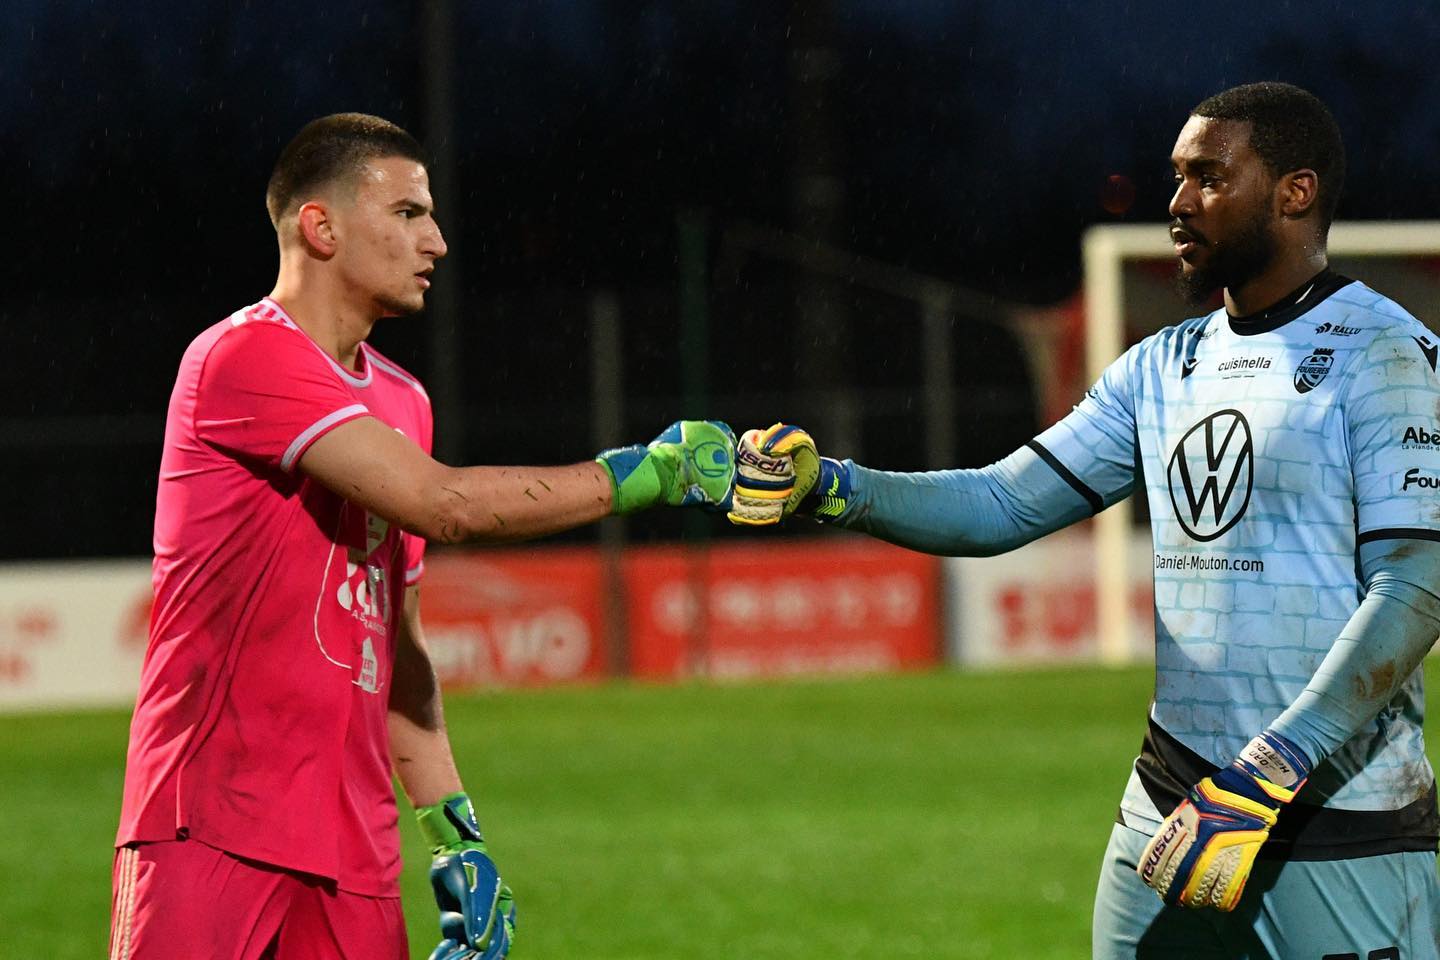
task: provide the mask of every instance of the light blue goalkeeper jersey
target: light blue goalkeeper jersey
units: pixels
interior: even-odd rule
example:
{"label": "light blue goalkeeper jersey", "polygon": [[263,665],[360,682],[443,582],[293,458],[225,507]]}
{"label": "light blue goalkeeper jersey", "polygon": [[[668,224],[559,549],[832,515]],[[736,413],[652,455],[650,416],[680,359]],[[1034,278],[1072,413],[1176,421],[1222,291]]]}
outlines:
{"label": "light blue goalkeeper jersey", "polygon": [[[1138,461],[1152,518],[1154,551],[1156,687],[1151,717],[1161,731],[1210,764],[1225,765],[1301,693],[1363,597],[1357,551],[1370,540],[1440,540],[1440,382],[1436,375],[1438,339],[1400,306],[1363,285],[1327,272],[1283,308],[1258,319],[1235,320],[1222,309],[1146,338],[1111,365],[1072,414],[1040,435],[1031,447],[1081,493],[1107,504],[1123,498],[1136,482]],[[1307,802],[1355,811],[1389,811],[1415,804],[1433,788],[1434,776],[1423,751],[1421,675],[1417,669],[1387,706],[1318,768],[1306,793]],[[1126,819],[1153,824],[1160,814],[1136,775],[1121,807]]]}

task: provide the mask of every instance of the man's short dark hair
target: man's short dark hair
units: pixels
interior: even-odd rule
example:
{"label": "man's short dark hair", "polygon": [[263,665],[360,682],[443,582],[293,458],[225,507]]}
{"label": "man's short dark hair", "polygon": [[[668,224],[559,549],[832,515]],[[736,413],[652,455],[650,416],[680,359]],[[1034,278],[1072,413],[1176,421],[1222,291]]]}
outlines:
{"label": "man's short dark hair", "polygon": [[404,129],[382,118],[362,113],[340,113],[319,118],[306,124],[281,152],[267,186],[266,203],[272,223],[277,224],[293,203],[319,188],[340,179],[354,176],[371,160],[389,157],[404,157],[426,165],[427,159],[420,144]]}
{"label": "man's short dark hair", "polygon": [[1234,87],[1206,99],[1192,109],[1191,115],[1216,120],[1251,123],[1250,144],[1275,176],[1306,168],[1314,170],[1319,178],[1317,205],[1323,231],[1327,229],[1333,220],[1342,189],[1345,173],[1345,153],[1340,129],[1326,105],[1311,93],[1294,85],[1278,82],[1259,82]]}

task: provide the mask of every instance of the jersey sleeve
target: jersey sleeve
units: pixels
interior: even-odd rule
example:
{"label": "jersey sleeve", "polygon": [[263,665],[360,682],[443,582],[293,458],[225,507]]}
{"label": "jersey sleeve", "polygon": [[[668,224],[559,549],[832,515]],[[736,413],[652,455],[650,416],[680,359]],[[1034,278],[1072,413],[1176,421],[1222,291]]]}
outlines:
{"label": "jersey sleeve", "polygon": [[1069,415],[1008,457],[983,469],[901,473],[871,470],[845,461],[851,482],[851,496],[838,524],[913,549],[951,556],[988,556],[1014,549],[1052,531],[1093,515],[1129,495],[1135,483],[1137,457],[1132,379],[1139,351],[1134,347],[1110,367]]}
{"label": "jersey sleeve", "polygon": [[1108,367],[1072,412],[1030,442],[1030,448],[1088,502],[1093,514],[1127,497],[1134,487],[1138,457],[1134,383],[1145,346],[1143,342],[1132,347]]}
{"label": "jersey sleeve", "polygon": [[1300,695],[1270,728],[1301,746],[1313,763],[1328,757],[1390,703],[1433,645],[1440,626],[1440,543],[1387,540],[1362,545],[1359,559],[1367,594]]}
{"label": "jersey sleeve", "polygon": [[1388,329],[1370,343],[1348,383],[1344,412],[1353,475],[1358,537],[1360,544],[1383,539],[1440,539],[1440,415],[1440,384],[1433,366],[1435,345],[1416,323],[1413,332],[1408,326]]}
{"label": "jersey sleeve", "polygon": [[199,380],[195,408],[195,434],[202,441],[240,460],[290,472],[312,442],[338,425],[368,414],[370,410],[345,387],[325,357],[291,328],[258,322],[237,327],[219,339],[209,353]]}

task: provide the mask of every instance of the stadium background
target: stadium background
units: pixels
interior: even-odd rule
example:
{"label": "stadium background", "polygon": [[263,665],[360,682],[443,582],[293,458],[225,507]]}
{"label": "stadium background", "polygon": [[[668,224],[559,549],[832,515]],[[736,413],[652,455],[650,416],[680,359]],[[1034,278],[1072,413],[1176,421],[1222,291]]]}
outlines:
{"label": "stadium background", "polygon": [[[1161,221],[1169,191],[1168,150],[1189,106],[1228,84],[1275,77],[1310,87],[1335,109],[1351,153],[1343,220],[1439,217],[1440,81],[1429,67],[1440,16],[1424,4],[1219,4],[1188,12],[1163,3],[652,2],[119,4],[15,0],[0,35],[0,161],[12,232],[0,309],[1,393],[0,694],[32,683],[51,646],[93,642],[94,656],[60,650],[74,680],[134,651],[134,576],[144,570],[165,401],[180,351],[197,330],[270,289],[275,249],[260,199],[274,155],[304,121],[336,109],[375,111],[409,127],[432,146],[439,214],[451,245],[425,318],[382,323],[376,342],[432,388],[443,453],[453,462],[567,462],[612,443],[647,438],[676,415],[720,417],[747,427],[782,417],[811,425],[826,450],[892,469],[984,464],[1024,441],[1084,385],[1077,354],[1083,229],[1096,223]],[[522,952],[532,957],[1085,956],[1095,863],[1141,728],[1148,671],[1091,668],[1081,541],[1059,541],[1022,565],[1029,579],[990,585],[991,607],[961,604],[985,567],[916,566],[924,598],[882,580],[909,564],[834,531],[787,529],[746,541],[711,518],[647,515],[523,550],[450,557],[453,590],[531,567],[585,591],[596,632],[588,683],[555,685],[542,673],[498,676],[497,625],[480,597],[454,649],[490,651],[448,703],[458,755],[522,908]],[[126,719],[123,709],[33,710],[0,715],[0,868],[0,956],[92,956],[102,950]],[[736,624],[779,609],[796,618],[781,660],[716,658]],[[625,604],[670,576],[682,623],[643,670],[641,610]],[[920,611],[898,643],[916,655],[805,650],[805,636],[836,634],[844,610],[855,644],[886,633],[885,611]],[[406,893],[417,956],[434,940],[420,852],[408,831]],[[853,583],[804,579],[849,558],[881,570],[857,609]],[[758,568],[793,590],[708,602]],[[1064,661],[1017,674],[992,665],[1015,659]],[[1406,302],[1428,322],[1436,303]]]}

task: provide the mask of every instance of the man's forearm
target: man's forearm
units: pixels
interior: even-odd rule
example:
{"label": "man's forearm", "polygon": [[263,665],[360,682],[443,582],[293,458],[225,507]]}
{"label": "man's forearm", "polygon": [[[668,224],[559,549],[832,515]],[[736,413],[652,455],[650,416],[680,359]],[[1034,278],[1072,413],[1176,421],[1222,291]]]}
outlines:
{"label": "man's forearm", "polygon": [[566,466],[550,467],[477,467],[451,468],[440,485],[441,497],[433,524],[437,542],[456,543],[471,540],[501,542],[530,539],[571,529],[607,517],[612,511],[612,483],[603,466],[594,460]]}
{"label": "man's forearm", "polygon": [[1367,594],[1302,693],[1270,728],[1303,747],[1314,764],[1331,754],[1390,703],[1440,635],[1440,597],[1434,592],[1440,579],[1440,543],[1420,540],[1402,540],[1362,546],[1362,561],[1370,571]]}
{"label": "man's forearm", "polygon": [[1093,506],[1028,446],[983,469],[906,473],[882,472],[851,464],[852,491],[849,504],[836,523],[902,546],[935,554],[958,556],[988,556],[1008,551],[1091,515]]}
{"label": "man's forearm", "polygon": [[436,804],[444,797],[462,790],[462,785],[443,725],[438,729],[431,729],[418,725],[408,716],[392,710],[389,719],[389,729],[393,767],[405,793],[415,808]]}
{"label": "man's forearm", "polygon": [[407,587],[396,643],[389,701],[388,728],[392,766],[413,806],[427,806],[463,789],[452,754],[445,725],[440,687],[425,645],[420,615],[420,589],[416,586]]}

